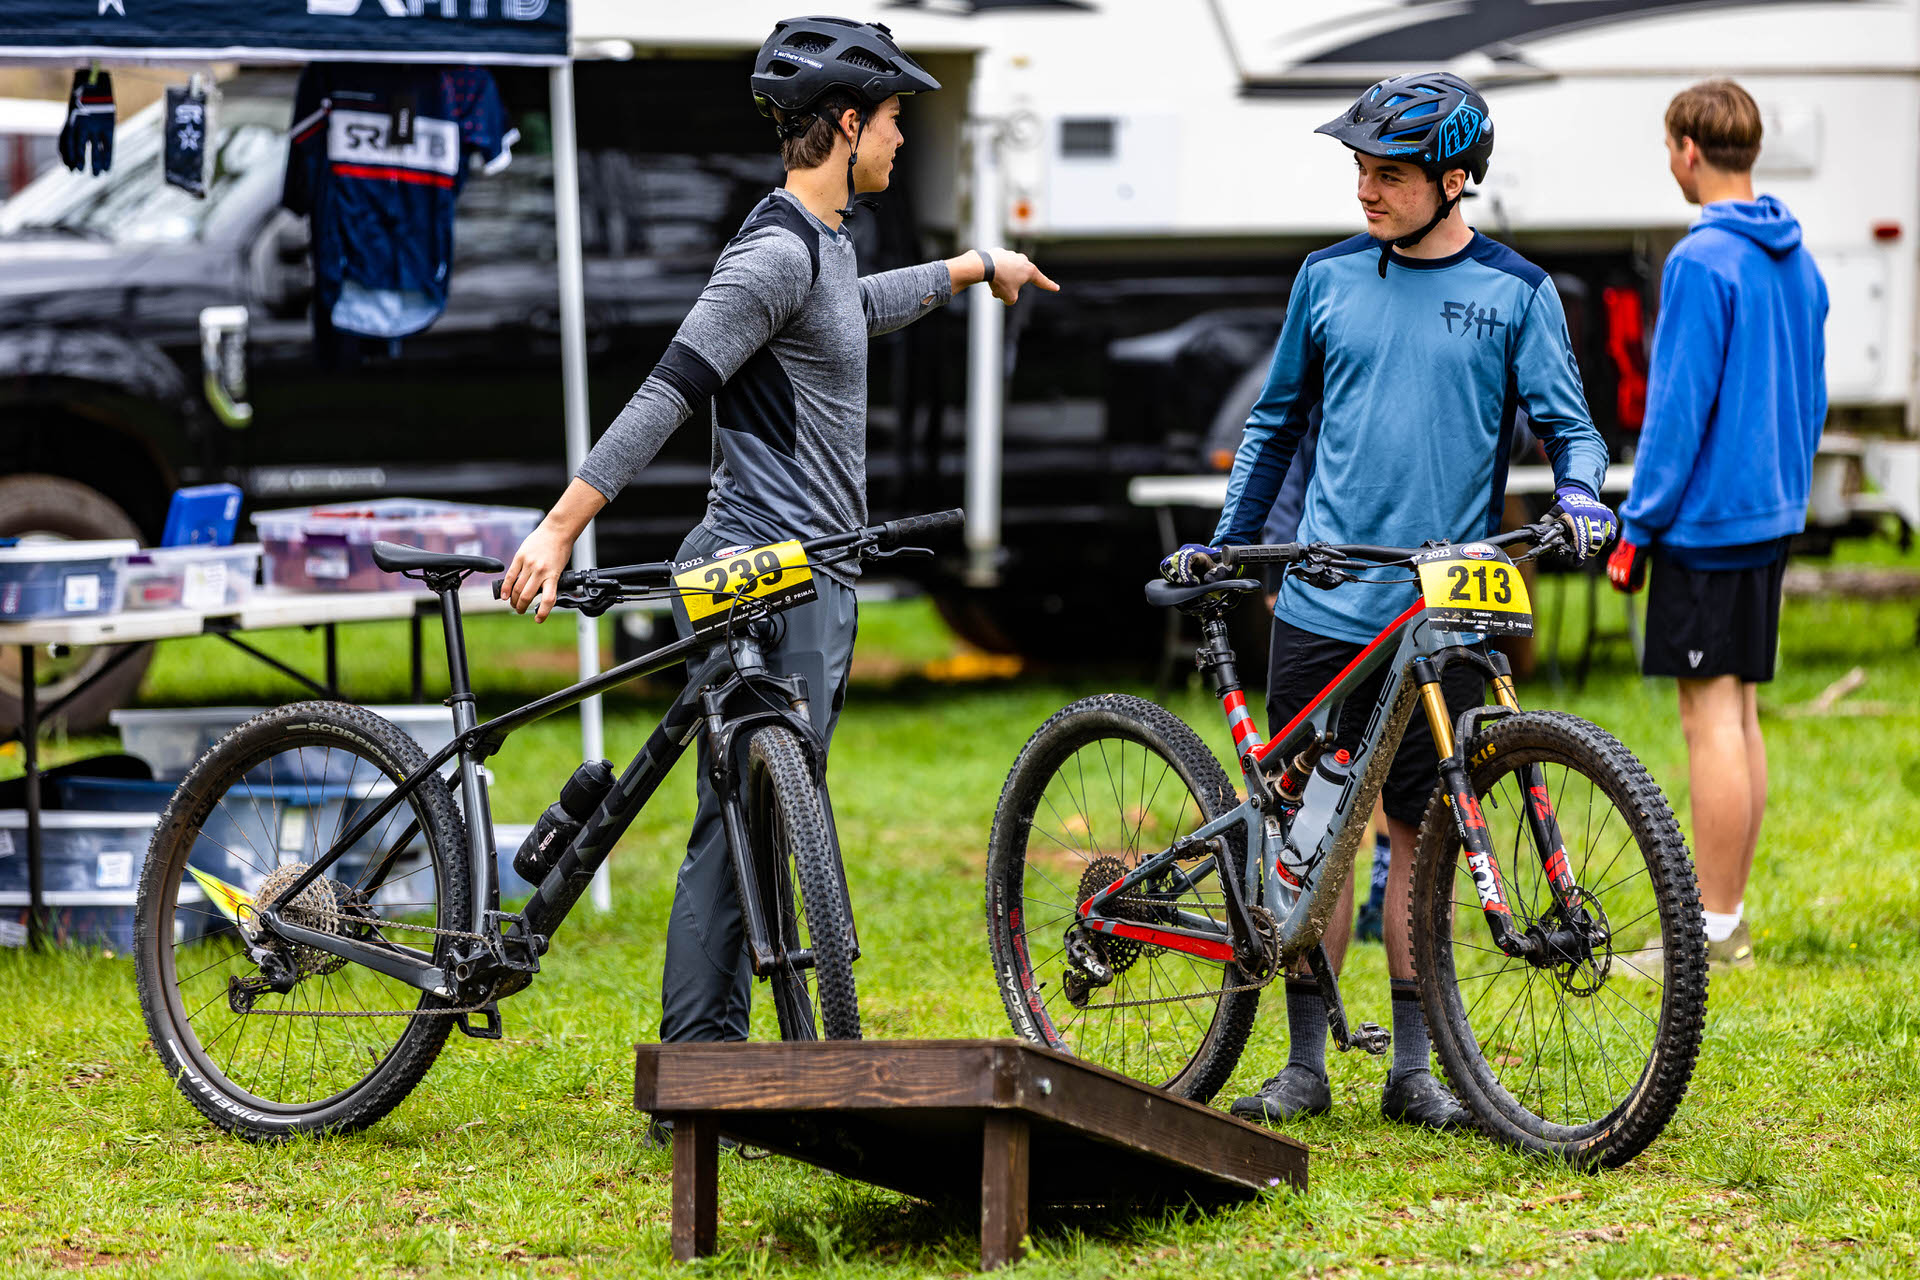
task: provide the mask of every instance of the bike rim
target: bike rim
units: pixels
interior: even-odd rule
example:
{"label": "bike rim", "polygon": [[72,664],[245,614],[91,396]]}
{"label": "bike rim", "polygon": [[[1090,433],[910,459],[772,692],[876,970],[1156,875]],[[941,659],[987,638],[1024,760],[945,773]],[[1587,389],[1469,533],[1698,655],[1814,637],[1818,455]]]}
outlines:
{"label": "bike rim", "polygon": [[[1095,946],[1116,971],[1112,983],[1089,991],[1084,1007],[1077,1007],[1066,988],[1066,934],[1086,897],[1210,820],[1190,784],[1172,762],[1148,744],[1131,738],[1105,736],[1074,749],[1055,766],[1036,803],[1022,845],[1013,861],[1018,909],[1006,921],[1014,962],[1031,1011],[1048,1043],[1092,1062],[1165,1087],[1182,1077],[1210,1038],[1221,987],[1245,980],[1225,965],[1147,944],[1095,935]],[[1190,888],[1173,887],[1159,877],[1108,914],[1159,923],[1209,924],[1228,936],[1217,872],[1208,871]],[[1212,866],[1209,858],[1178,865],[1188,872]]]}
{"label": "bike rim", "polygon": [[1577,960],[1540,968],[1497,951],[1489,936],[1471,871],[1456,846],[1451,882],[1452,922],[1447,955],[1459,1017],[1484,1068],[1484,1090],[1509,1120],[1551,1141],[1576,1140],[1608,1126],[1632,1101],[1653,1064],[1672,984],[1655,870],[1618,798],[1565,762],[1535,753],[1516,753],[1481,796],[1481,807],[1516,930],[1558,926],[1563,918],[1527,825],[1522,765],[1538,764],[1554,806],[1572,875],[1587,907],[1604,919],[1608,942]]}
{"label": "bike rim", "polygon": [[[178,833],[189,854],[167,874],[156,914],[161,982],[181,1052],[206,1078],[256,1111],[290,1116],[324,1110],[343,1099],[378,1071],[399,1047],[414,1019],[409,1016],[367,1016],[415,1010],[433,998],[381,973],[316,952],[304,956],[303,975],[289,992],[260,994],[251,1012],[237,1012],[230,1002],[231,983],[257,977],[260,969],[246,956],[239,921],[249,917],[247,904],[216,902],[220,884],[254,895],[283,867],[313,862],[396,782],[377,763],[338,747],[331,738],[279,743],[232,768],[201,818]],[[370,919],[347,927],[423,954],[437,953],[436,937],[398,926],[444,927],[440,876],[427,849],[429,817],[418,793],[389,813],[301,899],[324,909],[324,899],[307,897],[325,883],[368,891],[386,853],[399,849],[390,869],[360,909]]]}

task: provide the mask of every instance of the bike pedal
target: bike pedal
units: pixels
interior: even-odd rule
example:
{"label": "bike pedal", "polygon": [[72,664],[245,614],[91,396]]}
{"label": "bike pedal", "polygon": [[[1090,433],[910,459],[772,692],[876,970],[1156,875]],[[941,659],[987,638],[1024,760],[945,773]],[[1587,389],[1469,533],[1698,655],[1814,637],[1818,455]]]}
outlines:
{"label": "bike pedal", "polygon": [[1379,1026],[1369,1022],[1362,1022],[1355,1030],[1352,1037],[1354,1044],[1370,1055],[1377,1056],[1383,1055],[1391,1044],[1391,1033]]}
{"label": "bike pedal", "polygon": [[[503,1036],[501,1017],[497,1002],[491,1002],[482,1008],[469,1013],[465,1012],[455,1015],[456,1026],[466,1035],[472,1038],[487,1040],[501,1040]],[[476,1015],[481,1021],[478,1026],[469,1019]]]}

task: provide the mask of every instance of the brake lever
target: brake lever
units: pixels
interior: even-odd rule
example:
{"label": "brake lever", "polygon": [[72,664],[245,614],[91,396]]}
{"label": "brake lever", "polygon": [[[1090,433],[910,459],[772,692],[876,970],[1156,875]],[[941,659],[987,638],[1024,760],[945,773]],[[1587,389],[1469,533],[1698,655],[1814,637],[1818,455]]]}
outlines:
{"label": "brake lever", "polygon": [[863,553],[868,559],[878,559],[902,557],[932,557],[936,554],[932,549],[912,546],[902,546],[887,550],[873,549]]}

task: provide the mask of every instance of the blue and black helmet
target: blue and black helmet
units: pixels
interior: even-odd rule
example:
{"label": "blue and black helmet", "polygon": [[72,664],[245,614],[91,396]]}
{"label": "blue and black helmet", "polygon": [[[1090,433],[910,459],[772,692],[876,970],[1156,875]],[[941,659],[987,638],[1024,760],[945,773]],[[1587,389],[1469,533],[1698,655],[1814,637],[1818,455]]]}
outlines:
{"label": "blue and black helmet", "polygon": [[1464,169],[1476,183],[1483,183],[1493,147],[1494,133],[1487,102],[1467,81],[1449,72],[1425,72],[1383,79],[1362,94],[1345,113],[1315,130],[1333,137],[1355,151],[1378,157],[1411,160],[1436,178],[1451,168]]}

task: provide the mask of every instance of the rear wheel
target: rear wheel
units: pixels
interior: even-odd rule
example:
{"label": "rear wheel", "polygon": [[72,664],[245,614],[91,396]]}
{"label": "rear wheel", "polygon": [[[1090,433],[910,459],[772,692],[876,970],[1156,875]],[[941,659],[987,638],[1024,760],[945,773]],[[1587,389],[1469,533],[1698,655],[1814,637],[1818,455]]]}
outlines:
{"label": "rear wheel", "polygon": [[[140,539],[140,530],[117,504],[87,485],[51,475],[25,474],[0,479],[0,536],[52,540]],[[151,660],[151,644],[75,648],[65,656],[53,656],[43,649],[35,658],[36,705],[43,716],[46,708],[104,670],[106,674],[64,708],[57,718],[71,729],[91,728],[104,722],[109,711],[131,700]],[[17,648],[0,648],[0,732],[20,725],[22,714],[21,664]]]}
{"label": "rear wheel", "polygon": [[852,968],[853,930],[836,848],[807,756],[790,730],[770,725],[756,731],[749,740],[745,784],[747,833],[762,902],[781,957],[770,984],[783,1040],[859,1040],[860,1026]]}
{"label": "rear wheel", "polygon": [[135,944],[138,993],[156,1052],[184,1094],[214,1123],[251,1140],[363,1129],[404,1099],[434,1061],[452,1025],[445,1001],[370,969],[310,947],[267,942],[282,980],[277,987],[249,950],[261,944],[254,922],[260,906],[275,902],[290,922],[383,945],[397,953],[446,965],[455,939],[442,932],[468,929],[469,881],[464,824],[440,778],[430,776],[323,875],[289,901],[282,901],[293,880],[426,758],[411,736],[378,716],[347,704],[318,702],[284,706],[246,721],[218,742],[191,770],[161,817],[143,869],[136,903]]}
{"label": "rear wheel", "polygon": [[[1126,695],[1101,695],[1070,704],[1043,724],[1016,759],[996,811],[988,853],[986,905],[992,965],[1016,1033],[1189,1098],[1206,1102],[1226,1082],[1238,1060],[1257,1010],[1258,992],[1235,966],[1104,934],[1089,934],[1087,942],[1114,974],[1110,984],[1092,988],[1066,958],[1066,937],[1075,931],[1077,907],[1149,857],[1237,806],[1238,797],[1215,757],[1188,725],[1153,703]],[[1227,932],[1217,868],[1210,855],[1181,864],[1116,909],[1146,924],[1208,924]],[[1245,866],[1244,831],[1227,833],[1229,873],[1238,875]]]}
{"label": "rear wheel", "polygon": [[[1413,877],[1412,934],[1415,966],[1434,1048],[1456,1092],[1484,1133],[1513,1145],[1590,1166],[1621,1166],[1661,1132],[1686,1092],[1702,1035],[1707,985],[1704,929],[1689,855],[1660,789],[1628,750],[1597,726],[1562,713],[1532,712],[1499,720],[1465,746],[1475,790],[1515,929],[1566,939],[1584,931],[1586,942],[1555,942],[1555,962],[1538,966],[1494,948],[1446,798],[1436,790],[1421,830]],[[1527,817],[1531,786],[1542,784],[1557,820],[1584,924],[1570,919],[1547,878]]]}

